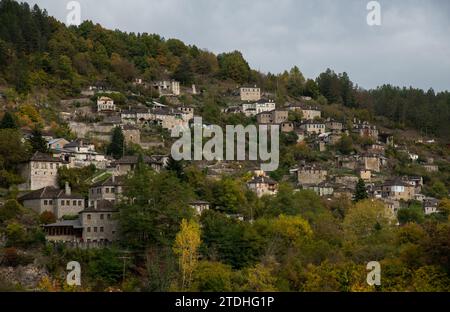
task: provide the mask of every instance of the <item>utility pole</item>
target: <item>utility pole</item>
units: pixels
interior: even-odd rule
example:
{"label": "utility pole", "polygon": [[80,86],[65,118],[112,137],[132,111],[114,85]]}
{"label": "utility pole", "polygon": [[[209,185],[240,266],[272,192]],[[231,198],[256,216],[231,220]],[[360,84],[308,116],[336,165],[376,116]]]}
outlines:
{"label": "utility pole", "polygon": [[128,251],[122,251],[124,254],[124,256],[117,257],[119,258],[117,259],[123,260],[123,266],[122,285],[122,289],[124,284],[126,269],[126,262],[127,260],[133,258],[125,255],[129,255],[131,253]]}

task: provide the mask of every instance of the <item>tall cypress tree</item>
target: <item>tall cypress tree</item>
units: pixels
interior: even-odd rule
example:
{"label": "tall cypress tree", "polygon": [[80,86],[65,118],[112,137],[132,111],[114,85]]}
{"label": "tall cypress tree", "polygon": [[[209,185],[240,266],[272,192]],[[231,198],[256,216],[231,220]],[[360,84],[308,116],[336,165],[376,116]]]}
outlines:
{"label": "tall cypress tree", "polygon": [[121,128],[119,127],[115,127],[112,134],[112,140],[110,144],[107,149],[107,153],[112,156],[116,159],[120,159],[124,154],[124,143],[125,139]]}
{"label": "tall cypress tree", "polygon": [[360,179],[359,180],[356,186],[354,197],[354,201],[357,202],[368,198],[368,195],[364,181],[365,180]]}

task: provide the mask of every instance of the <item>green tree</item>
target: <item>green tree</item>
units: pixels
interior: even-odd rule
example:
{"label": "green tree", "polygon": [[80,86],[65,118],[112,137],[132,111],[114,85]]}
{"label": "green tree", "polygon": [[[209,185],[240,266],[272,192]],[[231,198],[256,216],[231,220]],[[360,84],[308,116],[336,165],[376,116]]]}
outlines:
{"label": "green tree", "polygon": [[43,138],[41,130],[37,128],[34,128],[34,129],[31,136],[29,140],[32,148],[33,153],[36,152],[46,153],[48,152],[48,148],[47,141]]}
{"label": "green tree", "polygon": [[368,198],[368,195],[365,183],[363,179],[359,179],[357,185],[356,183],[356,187],[354,195],[354,201],[357,202],[364,200]]}
{"label": "green tree", "polygon": [[123,133],[122,129],[119,127],[115,127],[113,130],[111,143],[109,145],[107,149],[107,153],[112,156],[116,159],[119,159],[124,156],[125,139]]}
{"label": "green tree", "polygon": [[218,55],[218,59],[220,70],[220,74],[223,79],[231,79],[239,83],[244,83],[249,81],[250,75],[250,68],[247,62],[239,51],[235,51],[230,53],[225,53]]}
{"label": "green tree", "polygon": [[13,115],[13,114],[8,111],[6,111],[0,123],[0,129],[17,129],[18,127],[15,119]]}

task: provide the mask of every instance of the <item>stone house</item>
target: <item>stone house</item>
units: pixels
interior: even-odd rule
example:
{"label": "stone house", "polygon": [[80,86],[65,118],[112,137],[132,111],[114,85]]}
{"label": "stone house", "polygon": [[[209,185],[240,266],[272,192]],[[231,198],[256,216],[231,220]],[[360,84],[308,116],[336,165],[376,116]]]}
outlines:
{"label": "stone house", "polygon": [[312,166],[308,166],[304,165],[297,169],[297,178],[299,185],[317,185],[323,182],[327,179],[328,172],[326,170],[314,165]]}
{"label": "stone house", "polygon": [[348,156],[342,155],[338,155],[335,157],[336,161],[336,168],[343,168],[353,170],[355,170],[359,168],[359,161],[358,156],[354,155]]}
{"label": "stone house", "polygon": [[49,150],[58,150],[64,148],[65,145],[69,143],[70,142],[63,138],[55,138],[57,139],[53,139],[48,142],[48,146]]}
{"label": "stone house", "polygon": [[287,121],[288,119],[288,111],[282,110],[272,110],[274,111],[266,112],[262,112],[258,114],[257,115],[257,122],[260,124],[280,124]]}
{"label": "stone house", "polygon": [[78,219],[67,221],[62,221],[44,226],[44,230],[46,234],[46,240],[53,242],[60,242],[71,243],[77,246],[96,247],[105,246],[118,239],[118,222],[115,217],[118,211],[110,201],[101,201],[96,204],[96,206],[90,207],[80,212]]}
{"label": "stone house", "polygon": [[247,184],[248,188],[255,193],[259,197],[261,197],[267,195],[275,195],[278,191],[278,183],[274,180],[269,177],[265,176],[257,176],[250,180]]}
{"label": "stone house", "polygon": [[186,121],[188,121],[194,118],[194,113],[195,111],[193,107],[187,106],[180,106],[176,108],[178,109],[176,110],[180,111],[183,115],[183,119]]}
{"label": "stone house", "polygon": [[161,97],[162,96],[178,96],[181,94],[180,83],[180,82],[173,80],[171,81],[161,81],[155,82],[153,83],[153,87],[157,89]]}
{"label": "stone house", "polygon": [[379,131],[378,130],[375,125],[374,127],[367,122],[363,122],[354,120],[353,129],[352,131],[362,137],[366,137],[376,141],[378,140]]}
{"label": "stone house", "polygon": [[302,118],[306,120],[313,120],[319,118],[321,118],[321,110],[316,107],[310,106],[303,104],[291,104],[288,106],[288,110],[302,112],[303,116]]}
{"label": "stone house", "polygon": [[329,119],[325,122],[326,129],[331,132],[340,133],[342,132],[343,128],[343,124],[340,122]]}
{"label": "stone house", "polygon": [[325,182],[323,182],[316,185],[303,185],[303,189],[307,190],[311,190],[321,197],[325,197],[332,196],[334,192],[334,187],[332,184]]}
{"label": "stone house", "polygon": [[300,129],[301,128],[306,131],[306,133],[310,135],[314,134],[315,135],[319,135],[325,133],[325,124],[321,122],[311,121],[313,120],[308,120],[300,125]]}
{"label": "stone house", "polygon": [[[111,165],[114,173],[113,174],[117,176],[127,175],[128,173],[133,171],[138,163],[138,156],[125,156],[120,159],[113,162]],[[150,167],[157,172],[160,172],[163,166],[162,162],[158,160],[148,156],[144,156],[143,159],[144,163]]]}
{"label": "stone house", "polygon": [[333,197],[338,198],[345,198],[352,199],[354,193],[354,189],[344,185],[339,185],[334,187],[333,196]]}
{"label": "stone house", "polygon": [[19,189],[24,190],[37,190],[49,186],[57,187],[57,180],[58,168],[62,166],[67,166],[67,162],[64,161],[49,154],[39,153],[41,152],[36,152],[31,158],[29,162],[22,165],[20,170],[22,178],[27,182],[19,186]]}
{"label": "stone house", "polygon": [[400,208],[401,207],[400,202],[401,201],[389,198],[381,198],[381,200],[384,204],[386,208],[390,209],[394,215],[397,215],[398,211]]}
{"label": "stone house", "polygon": [[385,153],[385,147],[384,145],[375,143],[375,144],[370,145],[368,149],[367,150],[369,153],[376,154],[384,155]]}
{"label": "stone house", "polygon": [[97,182],[92,185],[89,190],[89,206],[95,206],[96,202],[105,201],[109,201],[113,203],[113,204],[118,203],[121,199],[121,194],[123,193],[123,189],[125,184],[126,176],[115,176],[113,175],[106,179],[107,180]]}
{"label": "stone house", "polygon": [[439,167],[437,165],[431,164],[427,164],[423,165],[424,169],[428,172],[430,173],[437,172],[439,171]]}
{"label": "stone house", "polygon": [[285,121],[287,122],[282,122],[280,125],[280,131],[285,133],[292,132],[295,130],[295,127],[293,122]]}
{"label": "stone house", "polygon": [[410,184],[415,187],[415,190],[416,194],[421,192],[422,191],[423,183],[423,177],[419,176],[405,176],[401,178],[404,182]]}
{"label": "stone house", "polygon": [[108,97],[103,96],[97,99],[97,110],[98,112],[111,111],[115,111],[116,109],[116,107],[113,100],[112,99]]}
{"label": "stone house", "polygon": [[206,211],[210,209],[210,203],[206,201],[198,200],[197,200],[190,203],[191,208],[192,208],[196,211],[197,215],[201,215]]}
{"label": "stone house", "polygon": [[259,101],[261,98],[261,89],[255,86],[253,87],[249,87],[245,86],[247,87],[241,87],[239,91],[241,101]]}
{"label": "stone house", "polygon": [[424,213],[427,215],[439,212],[438,210],[439,202],[440,201],[435,198],[425,198],[423,201],[423,202]]}
{"label": "stone house", "polygon": [[389,198],[397,200],[401,200],[406,201],[413,200],[415,195],[415,187],[405,182],[400,179],[395,179],[390,181],[386,181],[382,186],[382,198]]}
{"label": "stone house", "polygon": [[380,172],[381,170],[381,161],[380,155],[374,154],[366,153],[361,155],[360,159],[361,165],[365,170],[369,170],[375,172]]}
{"label": "stone house", "polygon": [[242,104],[242,112],[248,117],[256,116],[258,114],[264,112],[268,112],[272,111],[276,109],[276,103],[271,100],[261,99],[261,100],[254,102],[246,103]]}
{"label": "stone house", "polygon": [[360,172],[360,178],[366,182],[370,182],[372,177],[372,171],[370,170],[365,169],[361,169]]}
{"label": "stone house", "polygon": [[353,175],[337,175],[333,177],[333,180],[336,185],[344,185],[352,189],[355,189],[357,182],[358,184],[359,179],[357,176]]}
{"label": "stone house", "polygon": [[135,144],[140,145],[141,143],[141,132],[139,128],[135,126],[127,124],[121,126],[124,137],[125,143],[128,144]]}
{"label": "stone house", "polygon": [[47,211],[53,213],[57,219],[61,219],[64,216],[72,216],[76,215],[84,209],[85,209],[85,202],[84,197],[78,194],[72,194],[69,186],[67,183],[64,191],[53,187],[45,187],[41,189],[33,191],[20,197],[19,200],[23,205],[24,207],[29,208],[40,214]]}

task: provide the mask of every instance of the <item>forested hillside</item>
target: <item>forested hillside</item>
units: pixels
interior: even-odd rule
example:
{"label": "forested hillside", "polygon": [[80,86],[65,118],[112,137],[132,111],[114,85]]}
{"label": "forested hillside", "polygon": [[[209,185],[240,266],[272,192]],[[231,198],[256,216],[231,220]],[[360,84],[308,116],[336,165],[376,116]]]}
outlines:
{"label": "forested hillside", "polygon": [[306,79],[297,67],[280,74],[264,74],[251,69],[239,51],[217,55],[194,46],[189,46],[176,39],[166,39],[156,34],[144,33],[130,33],[108,30],[90,21],[83,22],[79,27],[68,27],[48,15],[46,11],[35,6],[31,9],[27,3],[20,4],[12,0],[1,0],[0,5],[0,84],[5,90],[5,96],[12,96],[10,87],[20,94],[38,93],[43,92],[52,97],[61,98],[79,95],[82,88],[92,84],[101,83],[118,90],[125,90],[137,76],[149,81],[165,78],[174,78],[186,85],[214,80],[239,84],[258,84],[267,92],[274,93],[278,101],[282,103],[290,97],[310,96],[322,103],[339,103],[351,108],[364,109],[372,116],[385,116],[397,127],[412,127],[425,134],[438,136],[448,141],[450,130],[448,123],[450,119],[450,92],[435,93],[432,89],[426,91],[410,88],[399,88],[388,85],[372,90],[361,90],[349,77],[346,73],[338,74],[328,69],[316,79]]}

